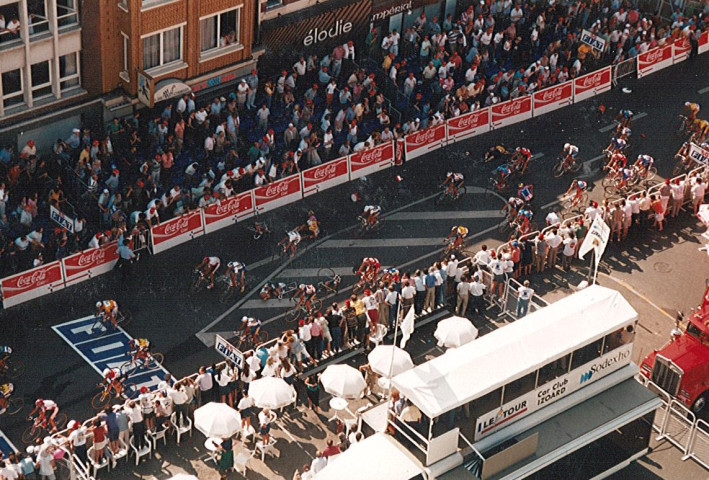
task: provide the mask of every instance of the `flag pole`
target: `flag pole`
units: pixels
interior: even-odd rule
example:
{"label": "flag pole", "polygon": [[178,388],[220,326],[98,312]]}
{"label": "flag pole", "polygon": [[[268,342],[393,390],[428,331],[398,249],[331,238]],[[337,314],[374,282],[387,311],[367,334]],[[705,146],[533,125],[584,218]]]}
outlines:
{"label": "flag pole", "polygon": [[396,338],[398,333],[399,325],[399,319],[401,308],[401,299],[399,298],[397,305],[397,312],[395,320],[395,328],[393,346],[391,356],[390,366],[388,378],[388,388],[387,397],[388,401],[391,399],[392,385],[393,365],[396,347]]}

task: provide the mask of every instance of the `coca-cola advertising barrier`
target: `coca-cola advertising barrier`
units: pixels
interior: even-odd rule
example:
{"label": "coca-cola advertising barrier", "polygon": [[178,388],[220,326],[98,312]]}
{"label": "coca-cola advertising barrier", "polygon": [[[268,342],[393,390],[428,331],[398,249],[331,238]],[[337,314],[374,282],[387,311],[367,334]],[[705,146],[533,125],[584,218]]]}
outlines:
{"label": "coca-cola advertising barrier", "polygon": [[574,102],[578,102],[602,93],[611,89],[612,83],[612,67],[608,66],[589,74],[584,75],[573,80],[574,90]]}
{"label": "coca-cola advertising barrier", "polygon": [[61,260],[64,274],[65,285],[69,286],[108,272],[113,268],[119,257],[117,251],[117,240],[104,245],[99,248],[88,249],[65,258]]}
{"label": "coca-cola advertising barrier", "polygon": [[490,106],[485,108],[447,120],[448,141],[460,141],[482,133],[490,131]]}
{"label": "coca-cola advertising barrier", "polygon": [[652,73],[654,73],[673,64],[673,46],[670,44],[650,50],[637,56],[637,72],[638,78],[641,78]]}
{"label": "coca-cola advertising barrier", "polygon": [[573,86],[571,80],[539,91],[533,94],[533,114],[536,116],[544,114],[573,103]]}
{"label": "coca-cola advertising barrier", "polygon": [[447,138],[446,127],[445,123],[427,129],[410,134],[404,137],[405,141],[405,147],[406,161],[409,161],[419,156],[438,149],[442,147],[445,143]]}
{"label": "coca-cola advertising barrier", "polygon": [[526,120],[532,117],[532,100],[530,96],[525,96],[490,106],[491,112],[491,117],[490,121],[491,129],[496,129]]}
{"label": "coca-cola advertising barrier", "polygon": [[300,175],[293,175],[253,190],[254,194],[256,213],[262,213],[296,201],[302,198],[301,181]]}
{"label": "coca-cola advertising barrier", "polygon": [[705,31],[699,36],[698,41],[699,46],[698,47],[698,53],[701,54],[706,52],[709,51],[709,31]]}
{"label": "coca-cola advertising barrier", "polygon": [[151,231],[152,249],[152,253],[156,254],[200,236],[204,234],[204,230],[201,211],[193,211],[164,222],[159,225],[152,227]]}
{"label": "coca-cola advertising barrier", "polygon": [[674,41],[672,44],[672,50],[673,64],[675,64],[685,60],[688,58],[691,50],[691,45],[688,38],[684,37]]}
{"label": "coca-cola advertising barrier", "polygon": [[0,285],[2,290],[4,308],[8,308],[53,292],[64,288],[65,287],[62,269],[60,261],[55,261],[48,264],[5,278],[0,281]]}
{"label": "coca-cola advertising barrier", "polygon": [[253,191],[248,191],[221,200],[202,209],[203,220],[205,233],[211,233],[220,229],[238,222],[254,215],[255,211],[253,196]]}
{"label": "coca-cola advertising barrier", "polygon": [[303,190],[303,198],[335,186],[347,182],[349,179],[348,157],[343,157],[306,170],[301,173]]}
{"label": "coca-cola advertising barrier", "polygon": [[360,177],[383,170],[392,166],[394,162],[394,146],[393,142],[387,142],[379,145],[373,148],[349,155],[349,161],[350,179],[353,180]]}

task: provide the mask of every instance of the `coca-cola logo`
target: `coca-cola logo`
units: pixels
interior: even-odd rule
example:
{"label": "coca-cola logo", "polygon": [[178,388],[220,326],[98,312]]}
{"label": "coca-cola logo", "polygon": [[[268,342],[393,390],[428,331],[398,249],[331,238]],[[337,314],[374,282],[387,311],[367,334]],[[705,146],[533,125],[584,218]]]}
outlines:
{"label": "coca-cola logo", "polygon": [[23,288],[30,287],[42,284],[45,280],[47,276],[47,269],[42,269],[34,272],[30,275],[25,275],[18,278],[17,283],[18,288]]}
{"label": "coca-cola logo", "polygon": [[178,219],[174,222],[166,224],[164,230],[164,235],[168,236],[172,236],[177,234],[181,234],[187,232],[189,227],[189,220],[186,216]]}
{"label": "coca-cola logo", "polygon": [[484,113],[477,113],[466,116],[458,118],[455,126],[462,129],[465,129],[478,126],[480,120]]}
{"label": "coca-cola logo", "polygon": [[665,48],[659,48],[650,51],[646,53],[645,62],[651,64],[664,59],[665,55]]}
{"label": "coca-cola logo", "polygon": [[503,105],[499,109],[499,115],[509,116],[514,115],[521,113],[523,106],[525,102],[521,101],[513,101]]}
{"label": "coca-cola logo", "polygon": [[684,50],[688,50],[691,48],[690,45],[689,41],[687,38],[683,38],[679,40],[674,44],[679,48]]}
{"label": "coca-cola logo", "polygon": [[101,248],[91,250],[82,254],[78,257],[77,266],[82,267],[103,263],[106,254],[105,249]]}
{"label": "coca-cola logo", "polygon": [[432,128],[426,130],[415,133],[413,137],[413,143],[420,145],[426,144],[434,140],[435,140],[437,132],[437,128]]}
{"label": "coca-cola logo", "polygon": [[563,89],[564,88],[560,87],[540,92],[541,94],[537,99],[542,102],[549,103],[557,101],[561,99],[564,95]]}
{"label": "coca-cola logo", "polygon": [[361,153],[359,159],[359,163],[365,165],[374,164],[372,163],[377,163],[382,160],[383,154],[383,148],[375,148],[377,149],[372,149]]}
{"label": "coca-cola logo", "polygon": [[593,87],[599,85],[603,82],[603,73],[602,71],[580,78],[576,85],[583,88],[588,88]]}
{"label": "coca-cola logo", "polygon": [[289,181],[281,182],[269,185],[265,190],[264,197],[279,197],[287,193],[289,188]]}
{"label": "coca-cola logo", "polygon": [[337,165],[333,162],[322,167],[315,169],[313,173],[313,180],[321,180],[330,178],[335,176],[336,174]]}
{"label": "coca-cola logo", "polygon": [[240,207],[241,199],[237,197],[233,197],[229,199],[216,205],[215,214],[220,216],[225,215],[231,214],[233,212],[238,212]]}

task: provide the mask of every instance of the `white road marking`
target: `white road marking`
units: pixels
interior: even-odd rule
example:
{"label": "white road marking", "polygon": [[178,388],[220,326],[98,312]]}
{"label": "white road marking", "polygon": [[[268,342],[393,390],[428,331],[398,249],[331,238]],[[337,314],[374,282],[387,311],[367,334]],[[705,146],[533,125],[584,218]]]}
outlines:
{"label": "white road marking", "polygon": [[399,248],[413,246],[428,246],[437,245],[443,243],[441,237],[434,237],[432,238],[397,238],[379,239],[375,238],[367,239],[353,239],[329,240],[320,245],[318,248],[377,248],[388,247]]}
{"label": "white road marking", "polygon": [[295,303],[289,299],[270,299],[266,301],[259,299],[252,300],[248,300],[242,304],[242,308],[247,309],[257,309],[280,308],[287,308],[295,306]]}
{"label": "white road marking", "polygon": [[121,342],[115,342],[100,347],[92,348],[91,351],[95,354],[96,354],[111,350],[118,348],[125,348],[124,344]]}
{"label": "white road marking", "polygon": [[706,87],[701,89],[697,92],[700,94],[703,94],[709,92],[709,87]]}
{"label": "white road marking", "polygon": [[[94,326],[95,322],[90,323],[79,327],[69,329],[71,333],[75,335],[75,334],[82,333],[91,334]],[[102,324],[99,329],[105,330],[105,328]],[[89,318],[94,318],[95,320],[95,317],[86,317]],[[86,319],[82,319],[82,321],[84,320]]]}
{"label": "white road marking", "polygon": [[[298,269],[288,269],[284,270],[279,274],[279,278],[314,278],[318,276],[319,268],[302,268]],[[332,269],[336,275],[345,276],[354,276],[354,274],[351,267],[333,267]]]}
{"label": "white road marking", "polygon": [[[601,128],[597,131],[604,133],[614,129],[617,127],[617,122],[615,122],[611,124]],[[648,115],[646,112],[641,112],[633,116],[633,121],[637,120],[644,117]]]}
{"label": "white road marking", "polygon": [[499,210],[480,210],[478,211],[434,211],[412,212],[399,212],[389,217],[388,220],[402,221],[415,220],[439,220],[465,218],[501,218],[505,215]]}

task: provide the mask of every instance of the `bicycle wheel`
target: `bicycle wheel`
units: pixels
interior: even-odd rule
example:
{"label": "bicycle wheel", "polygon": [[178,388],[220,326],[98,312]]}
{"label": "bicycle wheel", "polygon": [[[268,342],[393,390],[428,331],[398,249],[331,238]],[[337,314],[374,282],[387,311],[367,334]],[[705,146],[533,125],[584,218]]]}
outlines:
{"label": "bicycle wheel", "polygon": [[686,121],[684,117],[683,116],[679,116],[677,126],[675,129],[675,134],[677,137],[681,137],[685,135],[686,129]]}
{"label": "bicycle wheel", "polygon": [[13,379],[17,378],[22,375],[25,371],[25,367],[24,363],[20,360],[15,358],[16,359],[7,359],[5,363],[6,367],[6,375],[9,379]]}
{"label": "bicycle wheel", "polygon": [[67,415],[64,413],[59,413],[55,418],[55,423],[57,430],[61,430],[66,426],[67,422]]}
{"label": "bicycle wheel", "polygon": [[119,312],[117,320],[117,325],[123,328],[130,324],[132,317],[132,313],[128,310],[123,310]]}
{"label": "bicycle wheel", "polygon": [[139,391],[139,390],[136,384],[132,382],[127,382],[129,383],[125,383],[122,392],[122,394],[125,398],[130,399],[134,399],[138,397]]}
{"label": "bicycle wheel", "polygon": [[138,367],[137,363],[132,360],[129,360],[121,365],[120,367],[120,371],[122,375],[128,376],[134,372],[137,368]]}
{"label": "bicycle wheel", "polygon": [[99,338],[106,334],[108,330],[104,324],[104,323],[100,318],[96,318],[96,320],[91,327],[91,335],[94,337]]}
{"label": "bicycle wheel", "polygon": [[313,299],[315,300],[311,301],[311,305],[310,312],[321,312],[322,310],[322,303],[323,303],[321,299]]}
{"label": "bicycle wheel", "polygon": [[110,402],[112,397],[110,393],[107,393],[104,389],[93,396],[91,402],[92,407],[96,410],[101,410],[105,408]]}
{"label": "bicycle wheel", "polygon": [[219,296],[219,301],[222,303],[226,303],[233,295],[235,290],[233,286],[229,283],[222,291]]}
{"label": "bicycle wheel", "polygon": [[583,161],[579,158],[574,158],[571,165],[569,167],[569,171],[573,172],[574,173],[578,172],[583,166]]}
{"label": "bicycle wheel", "polygon": [[554,177],[558,178],[561,177],[564,173],[564,161],[563,159],[559,159],[555,164],[552,169],[552,173]]}
{"label": "bicycle wheel", "polygon": [[685,170],[685,162],[682,160],[678,160],[675,165],[672,171],[672,177],[677,176],[682,174]]}
{"label": "bicycle wheel", "polygon": [[158,368],[162,365],[164,360],[164,354],[157,352],[155,353],[151,353],[148,359],[144,363],[144,368],[147,370],[153,370]]}
{"label": "bicycle wheel", "polygon": [[29,425],[23,432],[21,436],[22,442],[27,445],[32,444],[42,435],[43,431],[41,427],[33,425]]}
{"label": "bicycle wheel", "polygon": [[446,191],[442,191],[440,194],[435,197],[434,202],[435,205],[439,205],[443,203],[445,201],[446,197]]}
{"label": "bicycle wheel", "polygon": [[[320,283],[328,285],[332,282],[336,275],[333,269],[327,267],[323,267],[318,270],[317,275],[319,285]],[[325,292],[328,293],[330,292]]]}
{"label": "bicycle wheel", "polygon": [[294,307],[286,313],[286,321],[290,323],[296,322],[302,318],[303,312],[303,308],[299,307]]}
{"label": "bicycle wheel", "polygon": [[644,179],[643,181],[647,182],[652,180],[656,177],[657,173],[657,169],[654,166],[649,169],[648,169]]}
{"label": "bicycle wheel", "polygon": [[359,295],[364,292],[364,291],[366,287],[364,283],[362,282],[357,282],[352,286],[352,290],[353,294],[358,295]]}
{"label": "bicycle wheel", "polygon": [[253,347],[255,350],[259,346],[269,341],[269,336],[268,332],[261,330],[260,330],[256,337]]}
{"label": "bicycle wheel", "polygon": [[616,184],[617,179],[617,175],[609,173],[602,180],[602,185],[605,189],[605,187],[610,187]]}
{"label": "bicycle wheel", "polygon": [[18,413],[22,409],[24,405],[24,399],[20,398],[13,397],[8,400],[5,414],[6,413],[9,415],[14,415]]}
{"label": "bicycle wheel", "polygon": [[505,234],[511,230],[510,222],[506,219],[498,225],[497,229],[499,234]]}

